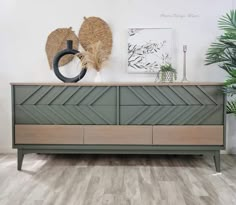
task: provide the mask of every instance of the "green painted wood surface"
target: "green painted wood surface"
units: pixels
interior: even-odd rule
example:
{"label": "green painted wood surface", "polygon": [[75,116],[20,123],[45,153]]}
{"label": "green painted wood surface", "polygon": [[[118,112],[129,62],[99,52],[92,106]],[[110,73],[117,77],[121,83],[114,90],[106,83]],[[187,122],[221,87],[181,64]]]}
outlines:
{"label": "green painted wood surface", "polygon": [[70,124],[93,125],[104,125],[117,124],[117,93],[116,95],[117,88],[113,86],[111,87],[106,86],[94,87],[82,86],[84,87],[64,86],[15,86],[15,120],[16,124],[63,124],[67,125]]}
{"label": "green painted wood surface", "polygon": [[197,105],[193,106],[157,106],[120,106],[120,124],[127,125],[223,125],[223,106],[221,105],[216,106],[212,105],[207,105],[201,106]]}
{"label": "green painted wood surface", "polygon": [[72,124],[74,125],[78,124],[85,125],[111,125],[116,124],[116,106],[80,106],[66,105],[62,106],[58,105],[49,105],[51,106],[43,105],[15,105],[15,120],[16,124],[43,124],[48,125],[52,124],[59,125],[68,125]]}
{"label": "green painted wood surface", "polygon": [[[143,150],[139,149],[133,150],[123,150],[125,149],[119,150],[111,150],[113,149],[107,150],[101,150],[94,148],[96,149],[90,149],[92,150],[86,149],[82,150],[78,149],[64,149],[66,150],[59,149],[27,149],[23,150],[24,155],[25,154],[32,153],[39,153],[58,154],[76,154],[74,153],[83,154],[159,154],[172,155],[176,154],[183,155],[202,155],[200,154],[209,155],[215,155],[216,151],[206,150],[185,150],[187,151],[181,150]],[[219,172],[219,168],[218,166],[218,170]],[[217,163],[219,160],[218,158]]]}
{"label": "green painted wood surface", "polygon": [[120,105],[170,105],[174,106],[185,105],[216,105],[223,104],[222,90],[222,86],[198,86],[187,85],[183,86],[140,86],[120,87]]}
{"label": "green painted wood surface", "polygon": [[205,151],[216,151],[224,148],[222,147],[224,146],[208,145],[204,146],[196,145],[149,145],[89,145],[85,144],[81,145],[69,145],[71,144],[65,145],[39,145],[41,144],[33,145],[28,145],[18,144],[14,146],[14,148],[32,150],[40,149],[45,150],[49,149],[50,150],[54,150],[59,149],[64,150],[68,149],[73,150],[120,150],[118,151],[127,150],[138,150],[145,151],[143,150],[154,151],[166,151],[170,150],[187,151],[198,151],[196,150]]}
{"label": "green painted wood surface", "polygon": [[22,86],[18,85],[20,86],[15,86],[15,104],[18,105],[87,105],[91,106],[94,105],[116,105],[116,87],[112,86],[113,87],[105,86],[94,87],[86,86],[46,86]]}
{"label": "green painted wood surface", "polygon": [[44,86],[32,85],[25,86],[23,85],[16,85],[14,93],[15,124],[55,124],[108,125],[204,125],[224,125],[224,98],[221,86],[206,85],[202,86],[197,85],[157,86],[77,86],[56,86],[42,85]]}

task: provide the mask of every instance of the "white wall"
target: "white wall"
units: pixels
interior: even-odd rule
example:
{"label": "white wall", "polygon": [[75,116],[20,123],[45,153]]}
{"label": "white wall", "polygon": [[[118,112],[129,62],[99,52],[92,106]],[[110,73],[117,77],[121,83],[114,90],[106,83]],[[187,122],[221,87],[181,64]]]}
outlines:
{"label": "white wall", "polygon": [[[188,47],[187,59],[188,79],[192,81],[224,81],[225,77],[225,73],[216,66],[204,67],[204,56],[209,45],[213,41],[219,33],[217,26],[217,19],[231,9],[235,4],[235,0],[175,0],[98,0],[73,0],[69,1],[59,0],[43,0],[39,1],[25,0],[18,1],[14,0],[1,0],[0,5],[0,60],[1,64],[0,75],[0,152],[11,152],[11,105],[10,82],[60,82],[49,68],[45,52],[45,45],[48,34],[56,28],[72,26],[77,34],[84,16],[98,16],[107,21],[113,32],[114,43],[112,55],[108,64],[102,73],[103,81],[154,81],[155,76],[151,75],[137,74],[127,74],[126,70],[127,66],[127,28],[132,27],[170,27],[174,29],[174,64],[177,69],[180,80],[182,73],[182,45],[187,43]],[[236,120],[229,116],[228,125],[228,150],[236,152],[236,131],[235,126]],[[92,73],[88,73],[82,81],[93,81]]]}

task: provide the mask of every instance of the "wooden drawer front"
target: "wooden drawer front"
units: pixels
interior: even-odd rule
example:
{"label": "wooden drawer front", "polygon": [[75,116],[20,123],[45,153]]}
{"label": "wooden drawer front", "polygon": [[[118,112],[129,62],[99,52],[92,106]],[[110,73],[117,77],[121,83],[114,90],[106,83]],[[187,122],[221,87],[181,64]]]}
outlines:
{"label": "wooden drawer front", "polygon": [[219,106],[211,105],[202,106],[196,105],[185,105],[183,106],[120,106],[120,124],[123,125],[223,125],[224,121],[223,117],[224,115],[223,109],[223,105],[217,105]]}
{"label": "wooden drawer front", "polygon": [[83,144],[83,126],[63,125],[15,125],[15,144]]}
{"label": "wooden drawer front", "polygon": [[174,86],[126,86],[120,87],[120,104],[123,105],[169,105],[173,106],[180,105],[216,105],[223,104],[223,94],[221,86],[210,86],[188,85],[179,85]]}
{"label": "wooden drawer front", "polygon": [[20,105],[90,105],[88,106],[95,105],[116,105],[117,100],[116,99],[117,96],[116,91],[117,91],[116,86],[64,86],[42,85],[18,85],[14,87],[14,92],[15,104]]}
{"label": "wooden drawer front", "polygon": [[84,129],[84,144],[152,144],[152,127],[150,126],[85,126]]}
{"label": "wooden drawer front", "polygon": [[153,144],[158,145],[223,145],[223,126],[154,126],[153,129]]}

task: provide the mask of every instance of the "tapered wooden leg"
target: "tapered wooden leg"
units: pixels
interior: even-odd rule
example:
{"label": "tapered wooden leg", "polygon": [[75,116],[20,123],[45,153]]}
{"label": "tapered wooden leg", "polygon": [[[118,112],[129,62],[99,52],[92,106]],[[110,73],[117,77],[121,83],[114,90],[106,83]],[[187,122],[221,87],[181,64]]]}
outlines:
{"label": "tapered wooden leg", "polygon": [[214,159],[216,170],[216,172],[220,172],[221,171],[220,164],[220,151],[216,151],[214,155]]}
{"label": "tapered wooden leg", "polygon": [[17,152],[17,170],[19,170],[20,171],[22,167],[23,160],[24,156],[23,151],[22,149],[18,149]]}

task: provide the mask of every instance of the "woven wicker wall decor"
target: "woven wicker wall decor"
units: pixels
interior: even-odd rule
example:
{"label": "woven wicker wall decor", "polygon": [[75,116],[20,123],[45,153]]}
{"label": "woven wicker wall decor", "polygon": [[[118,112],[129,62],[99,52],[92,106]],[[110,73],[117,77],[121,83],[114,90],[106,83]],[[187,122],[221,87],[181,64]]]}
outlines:
{"label": "woven wicker wall decor", "polygon": [[[53,59],[56,54],[67,47],[66,45],[67,40],[72,40],[73,42],[73,49],[78,50],[79,39],[78,38],[74,32],[71,27],[69,28],[59,28],[50,33],[47,39],[46,46],[46,50],[48,61],[50,68],[51,69],[52,69]],[[73,56],[71,55],[65,55],[60,61],[59,67],[60,66],[62,66],[70,62],[73,58]]]}
{"label": "woven wicker wall decor", "polygon": [[112,33],[110,28],[106,22],[100,18],[96,17],[87,17],[89,18],[84,17],[84,21],[79,31],[78,38],[79,36],[79,41],[81,45],[84,49],[86,51],[90,51],[92,45],[94,45],[100,41],[102,50],[106,53],[107,57],[111,54],[112,48]]}

